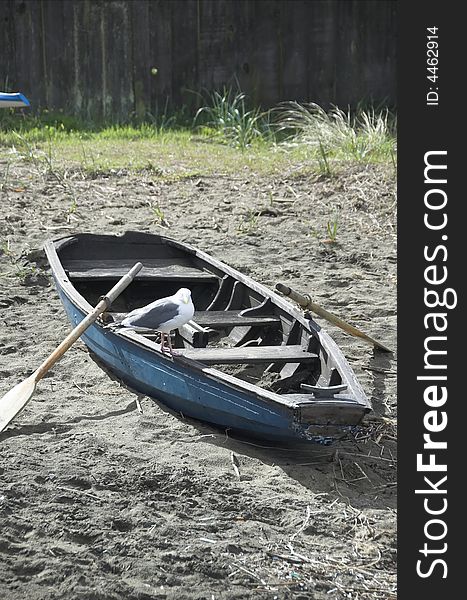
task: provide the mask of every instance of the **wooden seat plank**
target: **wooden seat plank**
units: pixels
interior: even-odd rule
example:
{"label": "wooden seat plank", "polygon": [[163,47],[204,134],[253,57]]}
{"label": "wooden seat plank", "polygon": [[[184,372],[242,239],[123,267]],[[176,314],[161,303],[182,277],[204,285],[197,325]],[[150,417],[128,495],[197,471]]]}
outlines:
{"label": "wooden seat plank", "polygon": [[316,354],[304,351],[302,347],[297,345],[291,345],[289,346],[255,346],[228,348],[200,348],[178,351],[181,356],[207,364],[253,364],[283,362],[306,362],[318,359]]}
{"label": "wooden seat plank", "polygon": [[214,280],[218,280],[217,276],[194,266],[189,259],[180,258],[152,259],[96,259],[90,260],[66,260],[64,267],[71,280],[108,279],[117,279],[125,275],[136,262],[142,262],[143,268],[135,277],[140,280]]}
{"label": "wooden seat plank", "polygon": [[248,315],[242,316],[239,310],[231,310],[227,311],[196,311],[192,321],[204,327],[208,326],[213,328],[220,327],[240,326],[265,325],[279,323],[280,321],[279,317],[274,315]]}

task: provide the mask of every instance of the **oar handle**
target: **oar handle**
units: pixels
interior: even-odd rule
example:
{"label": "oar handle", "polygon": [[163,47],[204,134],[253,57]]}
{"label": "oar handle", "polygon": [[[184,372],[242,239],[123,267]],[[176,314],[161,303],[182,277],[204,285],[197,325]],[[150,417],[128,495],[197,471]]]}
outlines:
{"label": "oar handle", "polygon": [[289,297],[299,304],[302,308],[310,310],[353,336],[358,337],[387,352],[391,352],[391,350],[382,344],[372,338],[360,330],[331,313],[319,305],[312,301],[310,295],[302,295],[289,287],[281,283],[276,284],[276,289],[286,296]]}
{"label": "oar handle", "polygon": [[127,274],[123,276],[107,294],[103,296],[92,312],[87,315],[70,333],[47,359],[41,365],[34,373],[34,377],[36,382],[40,380],[82,334],[111,304],[128,286],[133,280],[136,275],[143,267],[142,263],[138,262],[131,269]]}

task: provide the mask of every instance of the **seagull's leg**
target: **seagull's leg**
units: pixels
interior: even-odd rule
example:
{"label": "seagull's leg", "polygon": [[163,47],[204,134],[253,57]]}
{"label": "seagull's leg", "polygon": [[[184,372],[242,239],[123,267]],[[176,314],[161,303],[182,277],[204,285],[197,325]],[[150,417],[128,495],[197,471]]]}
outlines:
{"label": "seagull's leg", "polygon": [[180,353],[174,350],[172,345],[170,331],[167,335],[167,337],[169,348],[170,354],[173,356],[180,356]]}
{"label": "seagull's leg", "polygon": [[161,332],[161,351],[164,355],[166,352],[166,347],[164,341],[165,343],[165,333]]}
{"label": "seagull's leg", "polygon": [[[161,351],[163,354],[167,354],[173,357],[173,356],[177,356],[179,354],[172,348],[170,333],[165,333],[161,332]],[[167,345],[163,342],[167,341]]]}

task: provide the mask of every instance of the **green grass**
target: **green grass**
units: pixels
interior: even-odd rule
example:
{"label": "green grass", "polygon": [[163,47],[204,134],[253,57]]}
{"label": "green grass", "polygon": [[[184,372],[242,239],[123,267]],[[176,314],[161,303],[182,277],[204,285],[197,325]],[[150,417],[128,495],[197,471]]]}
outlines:
{"label": "green grass", "polygon": [[[90,124],[59,113],[47,113],[37,116],[6,110],[0,116],[0,154],[8,153],[8,161],[18,158],[29,162],[38,169],[65,185],[67,172],[77,170],[85,176],[121,170],[146,173],[163,180],[224,174],[253,173],[284,177],[306,174],[333,176],[349,163],[384,162],[395,169],[396,144],[393,122],[388,112],[360,111],[354,116],[334,108],[329,114],[316,105],[282,104],[277,110],[265,112],[248,108],[245,95],[225,90],[206,97],[207,104],[198,111],[192,124],[188,126],[186,116],[182,120],[164,113],[141,124]],[[9,177],[8,170],[0,184],[6,185]]]}
{"label": "green grass", "polygon": [[332,222],[330,219],[327,223],[327,228],[328,241],[332,243],[336,243],[337,239],[338,223],[338,217],[337,213],[333,216]]}
{"label": "green grass", "polygon": [[194,120],[195,125],[200,117],[204,117],[206,124],[210,127],[217,138],[243,151],[256,141],[273,141],[273,131],[270,121],[270,111],[263,111],[258,107],[249,108],[247,97],[242,91],[235,92],[232,88],[224,88],[222,92],[216,91],[205,94],[204,100],[206,104],[197,111]]}
{"label": "green grass", "polygon": [[303,145],[308,147],[311,155],[317,155],[320,159],[322,169],[330,175],[329,160],[334,159],[369,163],[374,162],[390,162],[394,165],[394,158],[396,151],[396,119],[388,110],[358,109],[355,113],[347,112],[335,107],[328,112],[316,104],[300,104],[296,102],[288,102],[280,105],[277,110],[277,124],[280,131],[289,132],[288,145],[293,146]]}
{"label": "green grass", "polygon": [[156,133],[148,132],[146,127],[137,128],[127,126],[119,128],[114,127],[95,132],[82,133],[75,131],[66,132],[60,131],[38,137],[36,130],[18,132],[13,130],[0,132],[0,155],[3,147],[14,148],[15,156],[30,163],[57,178],[63,170],[80,170],[84,176],[122,170],[136,172],[143,171],[159,179],[171,180],[180,178],[256,172],[260,174],[285,174],[303,163],[303,169],[312,172],[315,167],[306,160],[306,151],[297,148],[293,152],[285,151],[276,146],[262,143],[254,144],[245,152],[231,146],[213,140],[209,130],[203,130],[195,133],[187,129]]}

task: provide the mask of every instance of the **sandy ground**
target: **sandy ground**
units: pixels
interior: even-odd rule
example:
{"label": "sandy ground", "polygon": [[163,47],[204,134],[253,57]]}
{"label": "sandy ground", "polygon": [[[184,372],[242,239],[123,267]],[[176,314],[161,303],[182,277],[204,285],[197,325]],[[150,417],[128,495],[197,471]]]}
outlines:
{"label": "sandy ground", "polygon": [[[395,441],[396,356],[384,354],[320,321],[341,346],[375,408],[357,439],[348,439],[329,448],[317,446],[295,449],[270,448],[262,441],[242,441],[171,412],[151,398],[141,398],[142,414],[138,411],[135,394],[112,379],[93,361],[82,343],[77,342],[39,385],[34,398],[13,424],[0,435],[0,597],[5,600],[222,599],[385,599],[395,597],[396,544],[395,539],[396,468]],[[182,179],[171,183],[158,181],[151,173],[104,172],[92,178],[69,173],[66,180],[19,162],[11,163],[1,191],[0,240],[0,394],[30,374],[70,331],[41,250],[44,241],[77,231],[122,232],[126,230],[157,231],[197,246],[272,288],[278,280],[310,294],[319,303],[395,350],[396,338],[395,175],[389,167],[354,167],[329,180],[312,177],[264,178],[251,176]],[[326,225],[338,215],[337,244],[326,243]],[[240,479],[233,468],[232,456],[238,459]]]}

